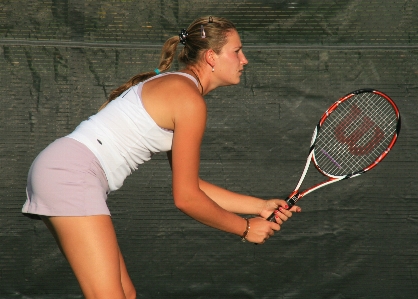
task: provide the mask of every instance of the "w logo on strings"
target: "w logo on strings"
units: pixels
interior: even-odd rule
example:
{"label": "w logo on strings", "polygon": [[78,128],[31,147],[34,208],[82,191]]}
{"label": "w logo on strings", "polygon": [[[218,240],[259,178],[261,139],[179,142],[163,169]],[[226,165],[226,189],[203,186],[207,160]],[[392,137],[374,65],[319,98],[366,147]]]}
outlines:
{"label": "w logo on strings", "polygon": [[[345,116],[338,126],[335,129],[335,135],[338,141],[347,145],[350,153],[357,156],[362,156],[368,154],[377,147],[384,137],[384,133],[382,129],[377,126],[374,121],[367,116],[361,116],[361,110],[357,105],[353,105],[349,114]],[[357,123],[357,127],[353,127],[353,123]],[[356,120],[361,117],[361,122]]]}

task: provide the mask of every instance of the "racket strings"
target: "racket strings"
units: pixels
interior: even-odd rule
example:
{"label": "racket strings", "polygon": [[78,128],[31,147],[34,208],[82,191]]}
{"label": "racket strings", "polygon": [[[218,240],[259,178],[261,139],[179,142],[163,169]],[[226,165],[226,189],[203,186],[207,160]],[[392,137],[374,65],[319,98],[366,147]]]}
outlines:
{"label": "racket strings", "polygon": [[372,92],[364,92],[352,96],[339,104],[337,108],[329,114],[320,128],[316,141],[314,158],[317,166],[324,172],[330,175],[337,176],[344,176],[355,172],[360,171],[376,161],[376,160],[387,148],[396,132],[397,120],[397,115],[392,105],[388,100],[381,96]]}
{"label": "racket strings", "polygon": [[[371,98],[368,94],[368,98],[364,99],[361,103],[351,103],[351,109],[347,110],[348,105],[341,105],[341,108],[346,108],[342,110],[339,109],[340,114],[343,113],[340,117],[344,120],[339,122],[337,117],[332,118],[338,122],[340,127],[336,127],[329,121],[330,128],[334,128],[334,130],[328,130],[328,135],[329,134],[337,135],[337,140],[340,142],[333,142],[331,147],[328,146],[328,150],[332,150],[333,155],[337,152],[345,154],[345,161],[353,163],[352,165],[356,171],[359,169],[359,165],[368,164],[374,160],[374,155],[364,155],[375,148],[375,151],[381,152],[374,142],[368,144],[369,146],[364,147],[367,141],[371,140],[373,134],[378,137],[382,137],[382,132],[388,128],[384,127],[382,131],[380,127],[383,122],[379,119],[377,127],[378,129],[377,136],[375,130],[370,130],[374,123],[377,119],[376,116],[382,115],[382,111],[381,106],[370,105],[370,103],[374,104],[376,102],[370,102]],[[359,119],[359,111],[363,113],[362,123]],[[374,122],[370,118],[372,111],[374,114]],[[331,140],[335,140],[332,135],[327,137]],[[357,156],[355,160],[351,159],[353,155]],[[364,111],[368,111],[368,114],[364,115]],[[365,107],[364,103],[368,104],[368,107]],[[371,161],[369,156],[373,157]],[[332,163],[336,166],[335,162]],[[324,132],[327,132],[325,128]]]}

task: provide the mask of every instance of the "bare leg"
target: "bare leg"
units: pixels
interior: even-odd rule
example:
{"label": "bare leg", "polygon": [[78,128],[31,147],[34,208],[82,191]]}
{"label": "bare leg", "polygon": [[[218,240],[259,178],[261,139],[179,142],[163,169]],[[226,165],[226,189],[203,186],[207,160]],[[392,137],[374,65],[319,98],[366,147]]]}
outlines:
{"label": "bare leg", "polygon": [[70,264],[86,299],[112,298],[117,299],[131,299],[136,297],[135,289],[129,276],[121,253],[118,245],[113,225],[110,216],[104,215],[97,216],[77,217],[44,217],[42,218],[56,239],[62,252]]}
{"label": "bare leg", "polygon": [[134,286],[129,276],[123,257],[121,251],[119,250],[120,265],[121,279],[122,285],[124,292],[125,295],[127,299],[135,299],[136,297],[136,291]]}

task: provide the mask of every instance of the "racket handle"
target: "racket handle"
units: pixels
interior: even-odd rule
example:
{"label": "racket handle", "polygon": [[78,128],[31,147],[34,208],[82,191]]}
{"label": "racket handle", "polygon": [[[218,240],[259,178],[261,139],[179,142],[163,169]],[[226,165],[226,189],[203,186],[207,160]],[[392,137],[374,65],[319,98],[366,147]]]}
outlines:
{"label": "racket handle", "polygon": [[[298,201],[300,197],[298,196],[301,194],[297,193],[292,196],[287,198],[286,198],[285,202],[286,201],[288,205],[288,209],[289,209],[294,206],[297,201]],[[275,219],[275,214],[273,213],[265,220],[272,222],[276,222]]]}

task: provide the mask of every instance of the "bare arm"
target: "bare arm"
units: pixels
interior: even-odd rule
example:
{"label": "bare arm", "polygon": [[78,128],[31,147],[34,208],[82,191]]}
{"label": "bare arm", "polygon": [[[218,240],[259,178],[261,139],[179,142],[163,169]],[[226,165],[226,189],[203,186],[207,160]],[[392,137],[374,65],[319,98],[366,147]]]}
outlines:
{"label": "bare arm", "polygon": [[201,222],[212,227],[238,235],[242,235],[246,228],[246,221],[241,217],[224,209],[211,199],[205,192],[200,189],[199,184],[200,146],[206,123],[206,106],[199,94],[190,99],[183,97],[175,112],[175,125],[172,152],[171,153],[171,164],[173,175],[173,193],[175,206],[188,215]]}
{"label": "bare arm", "polygon": [[223,208],[233,213],[246,214],[260,215],[261,211],[265,208],[266,201],[262,199],[250,196],[239,194],[222,188],[200,179],[199,182],[199,186],[202,191]]}
{"label": "bare arm", "polygon": [[[226,198],[230,195],[229,191],[202,182],[199,178],[200,152],[200,147],[206,124],[206,105],[202,97],[197,93],[193,94],[193,90],[187,90],[183,88],[184,94],[176,98],[176,103],[174,111],[174,133],[172,151],[168,154],[173,174],[173,193],[175,206],[186,214],[200,222],[209,226],[231,233],[242,236],[247,226],[247,221],[238,215],[227,210],[219,204],[226,205],[226,201],[221,198]],[[274,234],[274,231],[280,229],[280,224],[270,222],[260,218],[251,218],[251,230],[246,237],[250,242],[261,243]],[[219,200],[219,203],[210,198],[206,192],[210,193]],[[248,212],[256,212],[257,209],[251,208],[247,208]],[[250,202],[255,198],[246,197]],[[236,195],[236,201],[242,196]],[[235,209],[239,206],[235,204],[235,208],[231,208]],[[200,184],[203,184],[202,189]],[[246,204],[250,206],[253,204]]]}
{"label": "bare arm", "polygon": [[[227,211],[240,214],[255,215],[259,215],[266,218],[275,210],[279,209],[281,207],[285,208],[285,201],[278,199],[265,200],[255,197],[241,194],[230,191],[210,183],[199,178],[199,187],[209,198],[217,203],[221,207]],[[296,212],[300,212],[301,210],[297,205],[289,211]],[[170,164],[172,159],[172,154],[171,151],[167,153]],[[285,213],[287,218],[291,217],[291,214],[281,211]],[[279,223],[281,223],[279,219]]]}
{"label": "bare arm", "polygon": [[[230,212],[242,214],[260,215],[261,211],[265,208],[266,201],[255,197],[239,194],[225,189],[210,183],[199,178],[199,187],[209,198],[217,203],[221,207],[226,210]],[[167,154],[170,165],[172,165],[172,153],[170,150]]]}
{"label": "bare arm", "polygon": [[[189,90],[183,86],[177,94],[176,103],[173,107],[174,133],[172,149],[169,157],[173,175],[173,196],[176,207],[189,216],[202,223],[215,228],[241,236],[247,228],[246,220],[234,213],[259,214],[265,218],[280,205],[275,201],[264,201],[271,203],[265,205],[263,210],[262,200],[255,197],[240,195],[215,186],[199,179],[200,147],[206,124],[206,105],[203,99],[194,88]],[[251,219],[251,228],[247,238],[250,242],[261,243],[276,231],[280,229],[280,225],[258,217]],[[291,211],[284,211],[280,216],[278,223],[285,221],[291,216]]]}

